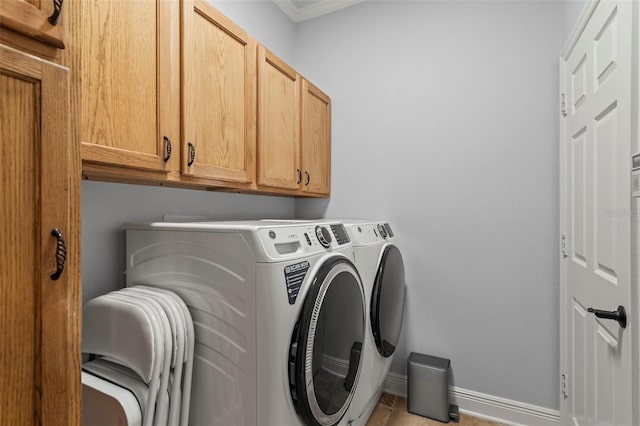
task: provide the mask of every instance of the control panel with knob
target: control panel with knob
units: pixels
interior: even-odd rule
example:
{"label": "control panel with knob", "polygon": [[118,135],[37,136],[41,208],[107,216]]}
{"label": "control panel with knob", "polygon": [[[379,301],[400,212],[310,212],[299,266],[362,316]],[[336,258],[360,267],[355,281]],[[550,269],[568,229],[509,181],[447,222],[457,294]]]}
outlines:
{"label": "control panel with knob", "polygon": [[378,224],[377,227],[379,234],[383,239],[386,239],[387,237],[387,232],[386,227],[382,224]]}
{"label": "control panel with knob", "polygon": [[323,247],[328,248],[330,247],[332,239],[331,234],[331,233],[327,227],[321,226],[319,225],[315,227],[315,233],[316,235],[318,240]]}

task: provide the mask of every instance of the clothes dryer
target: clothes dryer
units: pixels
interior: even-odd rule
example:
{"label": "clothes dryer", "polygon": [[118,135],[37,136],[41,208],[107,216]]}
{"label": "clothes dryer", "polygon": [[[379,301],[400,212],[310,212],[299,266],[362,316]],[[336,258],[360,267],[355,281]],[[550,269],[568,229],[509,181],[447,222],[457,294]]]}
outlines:
{"label": "clothes dryer", "polygon": [[389,370],[401,332],[404,317],[405,303],[405,269],[398,238],[388,223],[383,221],[371,222],[365,221],[341,220],[346,228],[354,247],[355,263],[361,275],[364,288],[367,317],[367,330],[362,349],[362,372],[355,397],[350,408],[349,417],[353,425],[364,425],[371,414],[382,392],[382,387]]}
{"label": "clothes dryer", "polygon": [[[190,425],[327,425],[347,424],[350,405],[359,388],[362,355],[353,349],[365,339],[367,331],[366,297],[360,275],[354,264],[353,248],[344,226],[338,223],[301,223],[293,225],[281,222],[243,222],[151,223],[126,226],[126,285],[142,284],[170,289],[179,295],[189,307],[195,327],[195,344],[190,416]],[[346,360],[345,370],[337,369],[335,360]]]}

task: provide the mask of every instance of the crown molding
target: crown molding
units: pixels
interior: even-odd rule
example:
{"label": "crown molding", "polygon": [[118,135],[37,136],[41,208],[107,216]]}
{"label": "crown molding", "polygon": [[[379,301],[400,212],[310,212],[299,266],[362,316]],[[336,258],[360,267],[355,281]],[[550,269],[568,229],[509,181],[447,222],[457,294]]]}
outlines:
{"label": "crown molding", "polygon": [[362,2],[367,0],[325,0],[299,8],[290,0],[273,0],[276,5],[294,22],[297,23],[336,11]]}

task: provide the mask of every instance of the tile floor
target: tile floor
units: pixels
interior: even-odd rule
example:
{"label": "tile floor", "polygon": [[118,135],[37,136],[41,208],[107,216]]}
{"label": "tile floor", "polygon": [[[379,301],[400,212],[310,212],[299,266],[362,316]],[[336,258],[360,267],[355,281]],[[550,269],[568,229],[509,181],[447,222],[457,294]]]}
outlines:
{"label": "tile floor", "polygon": [[[445,423],[408,413],[407,410],[406,398],[396,396],[388,394],[383,394],[378,402],[367,423],[367,426],[440,426]],[[456,423],[450,422],[449,425],[456,426],[498,426],[501,424],[490,421],[469,416],[464,414],[460,414],[460,422]]]}

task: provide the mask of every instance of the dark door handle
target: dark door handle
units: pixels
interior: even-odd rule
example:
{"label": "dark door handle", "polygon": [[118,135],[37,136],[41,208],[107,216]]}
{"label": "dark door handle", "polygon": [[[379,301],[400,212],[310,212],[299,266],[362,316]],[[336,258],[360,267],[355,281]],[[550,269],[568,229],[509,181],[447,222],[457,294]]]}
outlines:
{"label": "dark door handle", "polygon": [[296,184],[300,184],[302,180],[302,176],[301,171],[300,169],[296,169],[297,173],[297,180]]}
{"label": "dark door handle", "polygon": [[55,254],[56,260],[56,264],[57,268],[55,273],[50,276],[53,281],[58,280],[63,272],[65,266],[67,251],[65,242],[63,236],[59,228],[54,228],[51,232],[52,236],[56,237],[57,241],[56,253]]}
{"label": "dark door handle", "polygon": [[595,316],[599,318],[606,319],[614,320],[618,322],[621,328],[626,328],[627,322],[627,318],[625,308],[621,305],[614,311],[605,311],[592,308],[588,308],[588,312],[595,314]]}
{"label": "dark door handle", "polygon": [[195,152],[195,146],[190,142],[188,142],[187,145],[188,145],[189,153],[189,158],[187,164],[189,167],[193,165],[195,158],[196,153]]}
{"label": "dark door handle", "polygon": [[305,185],[306,186],[308,186],[310,182],[310,175],[308,171],[305,171],[306,180]]}
{"label": "dark door handle", "polygon": [[53,5],[54,9],[52,14],[48,18],[48,22],[53,26],[57,25],[57,22],[62,10],[63,0],[53,0]]}
{"label": "dark door handle", "polygon": [[164,136],[163,139],[165,143],[166,156],[163,159],[163,160],[166,164],[170,158],[172,153],[172,146],[170,138]]}

